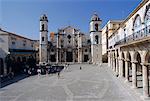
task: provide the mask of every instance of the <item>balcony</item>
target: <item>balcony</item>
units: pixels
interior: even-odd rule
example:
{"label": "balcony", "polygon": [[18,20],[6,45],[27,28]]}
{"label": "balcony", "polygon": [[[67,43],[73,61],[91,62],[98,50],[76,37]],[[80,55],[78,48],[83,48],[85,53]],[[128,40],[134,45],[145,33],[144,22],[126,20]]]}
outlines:
{"label": "balcony", "polygon": [[128,36],[123,39],[118,41],[118,42],[115,43],[115,46],[118,45],[128,44],[134,42],[139,41],[143,41],[141,40],[148,38],[146,37],[150,36],[150,25],[146,27]]}

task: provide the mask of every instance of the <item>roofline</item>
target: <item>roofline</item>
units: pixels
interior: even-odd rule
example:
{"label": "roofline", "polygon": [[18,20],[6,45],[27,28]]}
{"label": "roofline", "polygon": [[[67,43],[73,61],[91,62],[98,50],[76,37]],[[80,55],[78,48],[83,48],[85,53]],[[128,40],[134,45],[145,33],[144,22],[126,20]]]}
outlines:
{"label": "roofline", "polygon": [[29,38],[23,36],[10,32],[0,29],[0,31],[2,31],[8,33],[9,35],[11,35],[9,34],[14,35],[18,37],[32,41],[36,41],[37,40],[33,40]]}
{"label": "roofline", "polygon": [[149,0],[142,0],[138,6],[126,17],[124,22],[123,23],[123,24],[127,22],[138,10],[146,4]]}
{"label": "roofline", "polygon": [[120,22],[121,23],[125,20],[109,20],[102,29],[102,30],[110,23],[117,23]]}
{"label": "roofline", "polygon": [[69,27],[70,27],[79,31],[81,30],[77,28],[72,27],[74,26],[68,25],[67,26],[57,29],[60,30],[64,30]]}
{"label": "roofline", "polygon": [[142,1],[141,1],[139,5],[129,14],[121,24],[114,32],[111,36],[108,37],[110,37],[115,33],[122,27],[126,25],[123,25],[135,14],[138,10],[146,4],[149,0],[144,0]]}

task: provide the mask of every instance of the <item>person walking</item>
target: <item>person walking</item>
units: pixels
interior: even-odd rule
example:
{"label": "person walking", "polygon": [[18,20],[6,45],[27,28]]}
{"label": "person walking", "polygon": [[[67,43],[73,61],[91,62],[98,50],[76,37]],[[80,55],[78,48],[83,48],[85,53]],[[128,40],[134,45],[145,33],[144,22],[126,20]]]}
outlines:
{"label": "person walking", "polygon": [[80,71],[82,69],[81,65],[80,67]]}
{"label": "person walking", "polygon": [[41,74],[41,69],[39,67],[37,70],[38,76],[42,75]]}
{"label": "person walking", "polygon": [[58,80],[60,77],[60,70],[57,74]]}

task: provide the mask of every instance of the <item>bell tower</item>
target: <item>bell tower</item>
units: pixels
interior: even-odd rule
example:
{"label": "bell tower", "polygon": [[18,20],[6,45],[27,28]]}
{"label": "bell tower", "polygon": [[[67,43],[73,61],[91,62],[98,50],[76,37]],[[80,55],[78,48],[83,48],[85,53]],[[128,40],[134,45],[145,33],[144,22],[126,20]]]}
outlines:
{"label": "bell tower", "polygon": [[90,23],[90,30],[91,44],[91,53],[92,63],[95,64],[101,64],[102,62],[102,40],[101,42],[102,38],[101,39],[102,35],[102,32],[100,27],[102,20],[100,20],[100,19],[96,13],[92,16]]}
{"label": "bell tower", "polygon": [[40,19],[40,38],[39,42],[40,40],[39,44],[40,42],[39,46],[40,44],[39,49],[39,59],[40,57],[39,61],[40,59],[39,64],[46,63],[48,62],[48,56],[47,52],[48,44],[48,19],[46,15],[45,14],[41,16]]}

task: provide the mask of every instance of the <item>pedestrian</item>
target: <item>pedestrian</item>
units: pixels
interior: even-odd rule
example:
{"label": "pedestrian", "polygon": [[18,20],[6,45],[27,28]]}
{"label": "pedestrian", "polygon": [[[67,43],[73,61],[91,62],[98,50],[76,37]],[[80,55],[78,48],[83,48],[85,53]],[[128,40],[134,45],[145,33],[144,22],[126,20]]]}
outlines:
{"label": "pedestrian", "polygon": [[120,75],[116,74],[116,78],[117,77]]}
{"label": "pedestrian", "polygon": [[60,70],[57,74],[59,75],[57,75],[59,80],[60,76]]}
{"label": "pedestrian", "polygon": [[66,63],[65,68],[67,71],[67,67],[68,67]]}
{"label": "pedestrian", "polygon": [[41,69],[39,68],[37,69],[38,75],[41,75]]}
{"label": "pedestrian", "polygon": [[81,65],[80,67],[80,71],[82,69]]}

